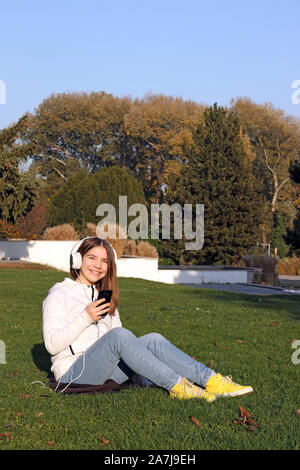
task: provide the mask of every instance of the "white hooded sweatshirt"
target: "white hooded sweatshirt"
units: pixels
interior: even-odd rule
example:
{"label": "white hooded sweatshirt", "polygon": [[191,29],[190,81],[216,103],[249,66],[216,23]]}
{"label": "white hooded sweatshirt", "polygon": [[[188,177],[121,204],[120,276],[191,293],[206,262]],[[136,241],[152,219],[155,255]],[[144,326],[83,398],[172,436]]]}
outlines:
{"label": "white hooded sweatshirt", "polygon": [[45,346],[51,357],[52,365],[51,370],[57,380],[65,374],[80,355],[99,338],[111,329],[122,326],[120,319],[118,310],[116,309],[114,315],[107,314],[105,317],[97,322],[92,321],[85,308],[90,302],[97,300],[98,292],[96,287],[79,283],[69,278],[65,278],[64,281],[56,283],[49,291],[47,296],[43,303],[43,333]]}

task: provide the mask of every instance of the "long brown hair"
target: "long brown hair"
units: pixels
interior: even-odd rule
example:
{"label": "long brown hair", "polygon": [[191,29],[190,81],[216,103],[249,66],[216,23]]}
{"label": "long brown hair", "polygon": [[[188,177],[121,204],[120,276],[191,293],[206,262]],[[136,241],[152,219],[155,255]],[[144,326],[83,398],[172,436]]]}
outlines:
{"label": "long brown hair", "polygon": [[[110,244],[105,239],[101,239],[97,237],[92,237],[83,241],[78,250],[82,257],[91,249],[96,246],[101,246],[105,248],[107,253],[108,264],[107,268],[107,272],[104,278],[96,282],[95,285],[98,290],[105,290],[109,289],[112,290],[112,297],[110,303],[110,309],[109,314],[113,315],[118,305],[119,293],[117,278],[116,265],[112,248]],[[78,276],[80,271],[73,268],[70,260],[70,274],[75,281]]]}

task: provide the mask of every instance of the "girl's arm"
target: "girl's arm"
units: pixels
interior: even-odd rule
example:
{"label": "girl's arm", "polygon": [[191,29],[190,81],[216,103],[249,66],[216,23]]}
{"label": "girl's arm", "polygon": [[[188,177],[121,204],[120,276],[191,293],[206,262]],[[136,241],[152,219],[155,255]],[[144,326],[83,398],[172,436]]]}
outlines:
{"label": "girl's arm", "polygon": [[89,326],[92,324],[92,320],[85,309],[70,320],[68,320],[67,309],[64,297],[56,293],[53,295],[49,295],[43,302],[43,333],[45,346],[48,352],[52,355],[57,354],[65,349],[76,340],[81,333]]}

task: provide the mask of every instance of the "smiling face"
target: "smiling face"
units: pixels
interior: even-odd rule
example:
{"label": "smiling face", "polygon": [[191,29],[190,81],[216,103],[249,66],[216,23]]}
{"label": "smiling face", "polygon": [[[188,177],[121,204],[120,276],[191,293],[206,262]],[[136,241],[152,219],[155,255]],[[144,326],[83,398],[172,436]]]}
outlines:
{"label": "smiling face", "polygon": [[107,253],[106,249],[102,246],[95,246],[86,252],[82,258],[82,264],[79,275],[76,281],[85,284],[94,284],[98,281],[106,276],[108,268],[108,260]]}

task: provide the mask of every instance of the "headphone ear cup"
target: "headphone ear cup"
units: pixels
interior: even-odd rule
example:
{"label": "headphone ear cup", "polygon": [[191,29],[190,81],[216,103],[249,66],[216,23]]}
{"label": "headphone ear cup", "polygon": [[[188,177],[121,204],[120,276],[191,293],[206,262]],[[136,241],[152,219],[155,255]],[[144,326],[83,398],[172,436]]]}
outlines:
{"label": "headphone ear cup", "polygon": [[75,252],[77,253],[72,254],[72,268],[75,269],[80,269],[82,264],[82,257],[80,253],[79,252]]}

